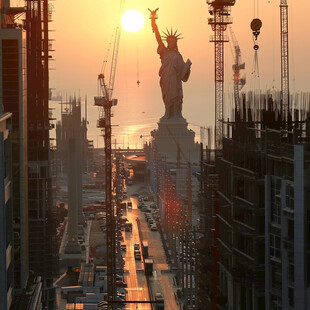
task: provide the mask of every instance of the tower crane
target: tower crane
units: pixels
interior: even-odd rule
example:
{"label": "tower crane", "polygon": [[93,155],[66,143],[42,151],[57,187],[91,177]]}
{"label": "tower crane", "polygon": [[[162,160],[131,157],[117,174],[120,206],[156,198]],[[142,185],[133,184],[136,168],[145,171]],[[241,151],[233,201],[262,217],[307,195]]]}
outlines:
{"label": "tower crane", "polygon": [[240,70],[244,70],[245,68],[245,64],[246,63],[242,62],[241,55],[241,50],[233,30],[231,26],[229,28],[232,41],[234,48],[234,63],[232,66],[233,71],[234,75],[233,74],[234,88],[234,93],[235,107],[237,112],[241,111],[240,110],[240,99],[239,92],[243,87],[245,85],[246,81],[245,77],[240,77]]}
{"label": "tower crane", "polygon": [[289,93],[289,58],[288,35],[288,9],[287,0],[280,0],[280,14],[281,36],[281,96],[282,98],[281,111],[284,117],[289,113],[290,106]]}
{"label": "tower crane", "polygon": [[224,76],[224,42],[228,42],[228,38],[224,34],[227,28],[227,25],[233,23],[230,17],[231,6],[235,5],[235,0],[206,0],[209,5],[209,12],[212,17],[208,19],[208,24],[210,24],[214,33],[214,35],[210,37],[210,42],[214,42],[215,50],[215,146],[217,150],[222,150],[223,120],[223,98]]}
{"label": "tower crane", "polygon": [[[106,217],[107,247],[107,271],[108,275],[107,279],[108,297],[108,309],[113,310],[114,306],[113,302],[116,298],[115,278],[116,280],[116,259],[115,255],[116,251],[116,237],[115,239],[116,226],[114,212],[114,206],[112,202],[112,161],[111,154],[112,156],[111,133],[111,108],[117,104],[117,99],[112,99],[116,70],[119,46],[121,30],[120,25],[117,25],[116,30],[113,50],[110,75],[108,86],[105,81],[105,77],[103,73],[99,74],[98,79],[99,92],[98,96],[94,98],[95,105],[100,108],[97,127],[101,128],[105,144],[105,171],[106,193]],[[121,0],[120,7],[120,13],[124,12],[123,11],[125,0]]]}

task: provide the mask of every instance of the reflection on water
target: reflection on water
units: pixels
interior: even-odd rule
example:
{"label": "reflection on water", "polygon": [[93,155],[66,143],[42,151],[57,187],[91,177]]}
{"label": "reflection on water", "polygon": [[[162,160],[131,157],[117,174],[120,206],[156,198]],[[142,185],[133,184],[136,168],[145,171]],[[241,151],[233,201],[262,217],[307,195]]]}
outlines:
{"label": "reflection on water", "polygon": [[[143,144],[151,140],[150,132],[157,128],[157,123],[161,116],[159,110],[158,117],[148,117],[151,112],[134,112],[139,110],[138,109],[125,111],[116,108],[115,114],[112,120],[112,143],[113,147],[122,148],[141,148]],[[104,141],[100,129],[96,127],[98,116],[98,108],[89,103],[88,102],[87,117],[89,122],[87,136],[89,140],[94,140],[94,147],[104,147]],[[54,123],[61,120],[61,103],[58,101],[50,101],[48,106],[52,109],[53,117],[57,119]],[[189,128],[194,130],[196,133],[196,140],[199,141],[199,127],[189,125]],[[85,114],[85,104],[83,98],[81,104],[82,118]],[[56,137],[55,128],[49,132],[52,139]],[[156,111],[154,111],[153,116]]]}

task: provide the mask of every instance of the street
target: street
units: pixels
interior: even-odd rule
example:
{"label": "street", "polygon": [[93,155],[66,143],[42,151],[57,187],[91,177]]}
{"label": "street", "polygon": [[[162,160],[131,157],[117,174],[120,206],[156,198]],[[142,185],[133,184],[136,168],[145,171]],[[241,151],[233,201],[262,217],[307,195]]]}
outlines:
{"label": "street", "polygon": [[[142,236],[144,241],[148,241],[149,247],[149,258],[153,259],[154,264],[153,269],[153,276],[149,276],[149,282],[151,297],[153,301],[156,293],[160,293],[165,297],[165,310],[174,310],[178,309],[174,296],[172,281],[174,275],[169,270],[166,259],[159,232],[150,230],[144,216],[144,213],[138,209],[138,195],[150,195],[147,185],[144,183],[137,183],[127,187],[127,194],[132,202],[132,210],[128,210],[124,213],[124,217],[127,217],[128,221],[132,223],[132,232],[123,232],[124,242],[127,248],[127,252],[123,252],[125,262],[124,271],[125,269],[124,277],[128,287],[128,293],[126,297],[127,300],[150,300],[147,279],[144,272],[143,256],[142,261],[134,259],[134,243],[140,243],[140,239],[137,222],[137,217],[140,220]],[[127,304],[126,309],[145,309],[152,310],[151,304]],[[145,203],[148,207],[150,202]]]}

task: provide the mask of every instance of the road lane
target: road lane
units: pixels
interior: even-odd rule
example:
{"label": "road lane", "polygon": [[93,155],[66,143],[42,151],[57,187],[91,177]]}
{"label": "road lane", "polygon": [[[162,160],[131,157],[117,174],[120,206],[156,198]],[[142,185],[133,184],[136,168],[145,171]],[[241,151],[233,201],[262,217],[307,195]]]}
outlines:
{"label": "road lane", "polygon": [[159,232],[157,231],[151,231],[145,219],[144,213],[139,210],[139,215],[143,240],[147,240],[149,245],[149,257],[153,259],[154,265],[153,270],[154,268],[153,276],[149,278],[153,294],[157,293],[161,293],[165,300],[165,310],[174,310],[179,309],[176,303],[174,295],[172,280],[173,275],[170,271],[166,259]]}
{"label": "road lane", "polygon": [[[149,294],[145,277],[144,272],[143,263],[140,261],[136,261],[134,257],[134,243],[140,243],[137,224],[136,220],[138,216],[137,201],[136,199],[131,199],[133,203],[132,211],[127,211],[126,214],[128,221],[132,223],[132,232],[123,232],[124,242],[126,245],[127,249],[126,253],[124,257],[125,263],[124,267],[125,271],[124,277],[128,287],[128,293],[126,297],[127,300],[134,300],[149,301]],[[126,309],[152,310],[150,304],[127,304]]]}

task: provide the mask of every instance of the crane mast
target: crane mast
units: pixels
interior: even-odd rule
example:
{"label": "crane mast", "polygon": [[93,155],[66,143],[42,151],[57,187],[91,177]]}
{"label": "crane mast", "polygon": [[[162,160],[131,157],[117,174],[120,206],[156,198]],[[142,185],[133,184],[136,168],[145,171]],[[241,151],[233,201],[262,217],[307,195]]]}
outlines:
{"label": "crane mast", "polygon": [[214,42],[215,60],[215,147],[218,151],[222,149],[223,123],[223,101],[224,79],[224,42],[228,42],[228,37],[223,33],[227,30],[227,25],[233,23],[230,17],[230,7],[235,4],[235,0],[206,0],[209,5],[209,12],[212,17],[208,19],[208,24],[210,24],[214,33],[214,35],[210,37],[210,42]]}
{"label": "crane mast", "polygon": [[243,87],[245,85],[246,81],[245,77],[240,77],[240,70],[246,69],[245,68],[245,64],[246,63],[242,62],[241,55],[241,50],[238,42],[231,26],[229,28],[234,48],[234,63],[232,67],[234,73],[233,77],[234,83],[234,98],[236,111],[239,112],[240,110],[240,99],[239,92]]}
{"label": "crane mast", "polygon": [[[104,137],[105,149],[105,172],[106,194],[106,217],[107,249],[107,271],[108,307],[109,310],[114,310],[114,302],[116,299],[116,289],[115,285],[116,273],[116,237],[115,239],[116,232],[115,211],[114,204],[112,200],[112,160],[111,123],[111,108],[117,104],[117,99],[112,99],[115,77],[121,30],[119,24],[116,29],[110,73],[109,86],[106,85],[104,74],[100,74],[98,77],[99,91],[99,95],[94,98],[95,105],[99,107],[99,117],[97,127],[101,129]],[[120,9],[120,15],[123,11],[125,0],[121,0]]]}
{"label": "crane mast", "polygon": [[[115,79],[117,62],[119,46],[121,30],[120,26],[118,25],[116,29],[114,44],[112,57],[111,68],[109,83],[108,90],[109,94],[109,98],[112,98],[113,91],[114,87],[114,83]],[[121,5],[122,8],[124,5],[124,0],[122,0]]]}
{"label": "crane mast", "polygon": [[281,37],[281,97],[282,95],[281,111],[284,117],[288,114],[290,108],[289,95],[289,58],[288,35],[288,9],[287,0],[281,0],[280,5],[280,15]]}

